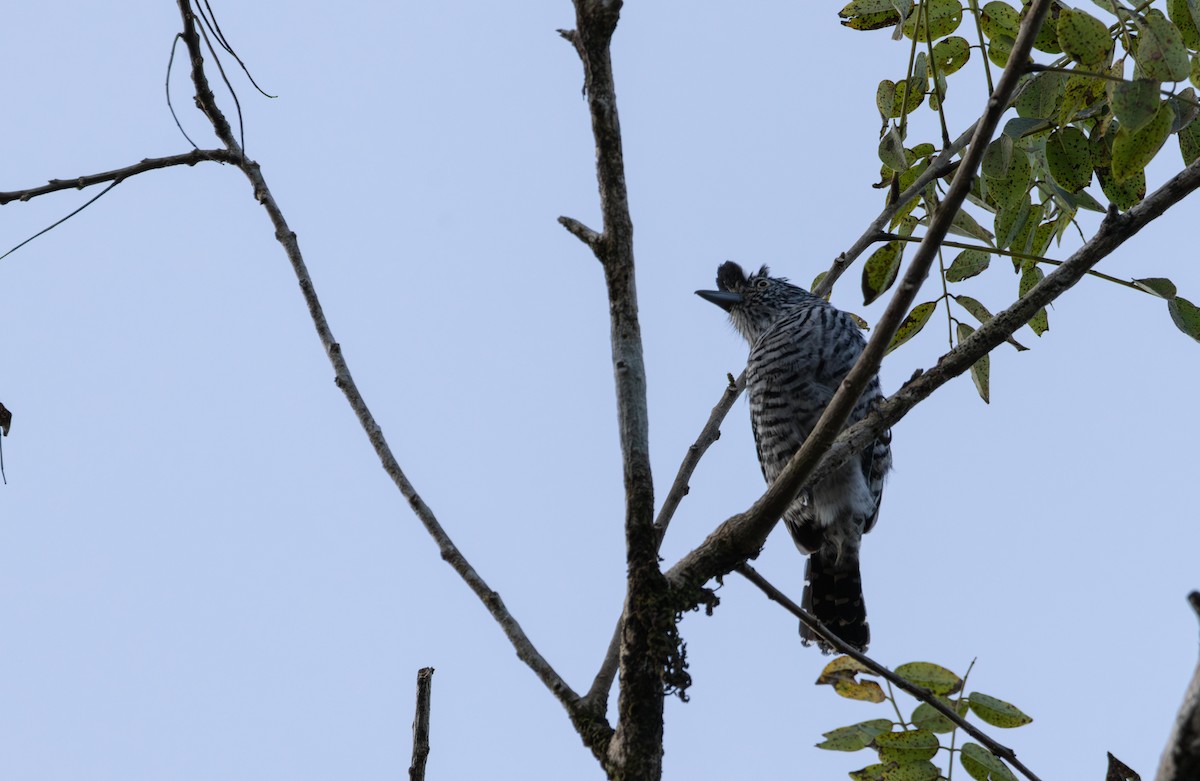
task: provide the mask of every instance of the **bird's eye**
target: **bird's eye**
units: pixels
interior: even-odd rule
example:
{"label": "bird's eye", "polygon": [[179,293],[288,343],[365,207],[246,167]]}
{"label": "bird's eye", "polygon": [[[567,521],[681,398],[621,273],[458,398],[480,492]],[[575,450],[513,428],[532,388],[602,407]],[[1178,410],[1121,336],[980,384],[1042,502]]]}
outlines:
{"label": "bird's eye", "polygon": [[755,285],[756,289],[760,290],[764,290],[768,287],[769,283],[768,279],[764,278],[759,278],[761,279],[756,280]]}

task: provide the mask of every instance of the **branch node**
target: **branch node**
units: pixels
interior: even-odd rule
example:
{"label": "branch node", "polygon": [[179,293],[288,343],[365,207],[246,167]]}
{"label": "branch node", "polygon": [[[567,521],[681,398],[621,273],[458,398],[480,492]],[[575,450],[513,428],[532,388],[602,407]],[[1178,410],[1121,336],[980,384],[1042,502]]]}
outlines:
{"label": "branch node", "polygon": [[560,216],[557,221],[569,232],[592,249],[598,259],[602,259],[600,255],[604,239],[603,235],[589,228],[580,222],[570,217]]}

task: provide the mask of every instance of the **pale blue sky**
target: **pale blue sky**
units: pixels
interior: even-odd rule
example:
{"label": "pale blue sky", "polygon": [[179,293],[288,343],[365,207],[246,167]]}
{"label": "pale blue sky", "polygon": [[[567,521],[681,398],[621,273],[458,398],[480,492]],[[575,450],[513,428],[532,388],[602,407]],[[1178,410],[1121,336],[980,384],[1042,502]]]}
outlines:
{"label": "pale blue sky", "polygon": [[[416,669],[434,666],[431,778],[602,778],[559,706],[522,664],[475,598],[444,563],[384,474],[337,389],[269,222],[236,169],[208,165],[143,174],[0,264],[1,401],[14,411],[0,510],[0,778],[50,780],[398,778],[407,769]],[[417,489],[547,657],[576,689],[587,689],[620,609],[623,574],[620,479],[603,284],[596,261],[554,221],[562,213],[599,227],[592,142],[577,57],[553,30],[574,24],[569,1],[526,3],[218,4],[222,28],[275,101],[260,98],[239,78],[247,142],[292,225],[356,379]],[[1036,719],[1030,727],[996,735],[1044,778],[1102,778],[1106,750],[1151,776],[1196,657],[1196,623],[1183,597],[1200,583],[1195,491],[1200,347],[1173,328],[1163,301],[1088,279],[1054,306],[1047,336],[1017,335],[1032,351],[994,353],[991,406],[960,377],[895,428],[895,465],[878,527],[865,541],[864,576],[876,658],[889,665],[928,659],[962,670],[978,656],[969,687],[1014,701]],[[672,4],[628,3],[614,45],[648,371],[658,499],[746,349],[719,311],[694,296],[724,259],[771,267],[805,285],[878,213],[876,81],[902,77],[907,48],[836,25],[837,3]],[[167,51],[180,22],[173,2],[10,4],[0,19],[5,191],[187,150],[162,100]],[[826,659],[799,644],[794,620],[732,576],[715,616],[689,615],[682,626],[695,683],[690,704],[667,704],[668,778],[834,779],[872,759],[814,750],[823,730],[891,713],[811,686]],[[668,565],[763,491],[743,401],[699,469],[663,549]],[[1119,277],[1168,276],[1199,302],[1194,196],[1101,265]],[[3,207],[0,237],[6,249],[76,207],[89,193],[67,193]],[[882,375],[887,393],[946,349],[946,321],[940,309],[924,333],[888,360]],[[804,563],[777,531],[756,566],[797,597]],[[1018,280],[1001,263],[961,288],[997,310],[1013,298]],[[185,127],[203,146],[214,143],[177,67],[173,93]],[[983,103],[973,69],[951,81],[957,126]],[[854,272],[836,289],[834,302],[874,320],[883,304],[863,309]],[[1173,138],[1151,185],[1180,165]],[[933,141],[931,112],[917,114]]]}

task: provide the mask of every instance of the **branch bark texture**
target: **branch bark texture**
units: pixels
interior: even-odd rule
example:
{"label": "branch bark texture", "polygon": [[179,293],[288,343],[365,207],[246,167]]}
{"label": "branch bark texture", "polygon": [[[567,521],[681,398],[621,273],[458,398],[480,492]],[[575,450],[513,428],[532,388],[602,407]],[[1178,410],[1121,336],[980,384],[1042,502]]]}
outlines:
{"label": "branch bark texture", "polygon": [[559,218],[563,225],[592,249],[603,268],[610,312],[612,357],[616,388],[619,434],[624,469],[627,588],[620,634],[619,664],[621,675],[617,728],[607,754],[606,770],[612,778],[655,779],[661,777],[664,679],[677,654],[673,611],[657,554],[659,536],[654,526],[654,503],[649,451],[646,380],[637,307],[632,221],[629,209],[610,45],[622,6],[621,0],[574,0],[576,28],[559,32],[572,43],[584,67],[584,85],[596,148],[596,165],[603,229],[599,234],[570,218]]}
{"label": "branch bark texture", "polygon": [[409,776],[410,781],[424,781],[427,760],[430,752],[430,733],[431,687],[434,668],[426,667],[419,670],[417,676],[417,685],[416,706],[413,727],[413,745]]}
{"label": "branch bark texture", "polygon": [[[1184,699],[1162,757],[1155,781],[1194,781],[1200,777],[1200,664],[1198,664],[1185,694]],[[1200,620],[1200,592],[1193,591],[1188,595],[1188,601]]]}

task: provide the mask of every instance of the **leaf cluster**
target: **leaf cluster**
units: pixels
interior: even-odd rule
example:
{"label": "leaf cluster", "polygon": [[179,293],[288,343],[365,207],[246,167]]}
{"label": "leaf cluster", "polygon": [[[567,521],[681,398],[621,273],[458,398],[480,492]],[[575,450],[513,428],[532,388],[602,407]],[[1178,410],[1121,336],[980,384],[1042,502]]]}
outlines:
{"label": "leaf cluster", "polygon": [[[1001,758],[984,746],[969,741],[956,748],[955,741],[959,726],[927,702],[918,703],[906,720],[895,696],[873,680],[860,680],[858,675],[874,675],[873,670],[844,655],[833,660],[822,672],[816,683],[830,685],[841,697],[875,703],[891,702],[898,719],[878,718],[831,730],[816,747],[828,750],[851,752],[869,749],[875,750],[878,761],[848,774],[855,781],[932,781],[950,776],[932,761],[944,750],[952,761],[955,754],[962,767],[976,781],[1015,781],[1016,777]],[[1003,700],[978,692],[963,693],[966,679],[939,665],[927,662],[912,662],[898,666],[894,672],[903,679],[926,690],[949,710],[963,718],[972,715],[992,727],[1015,728],[1029,723],[1033,720],[1017,707]]]}
{"label": "leaf cluster", "polygon": [[[1051,243],[1060,244],[1072,226],[1083,236],[1076,216],[1082,211],[1127,210],[1146,196],[1146,168],[1174,134],[1185,166],[1200,157],[1200,100],[1200,0],[1145,1],[1132,9],[1117,1],[1095,3],[1110,19],[1055,2],[1036,36],[1034,50],[1052,58],[1048,63],[1028,62],[1002,133],[989,144],[965,207],[955,217],[952,232],[970,241],[943,243],[961,250],[941,270],[943,295],[914,306],[888,349],[895,349],[922,330],[944,301],[950,344],[969,337],[976,325],[961,319],[960,311],[981,324],[992,318],[990,311],[975,298],[950,292],[950,287],[987,271],[994,256],[1009,257],[1017,279],[1016,294],[1022,297],[1043,278]],[[960,152],[965,139],[951,143],[943,110],[952,78],[979,52],[990,88],[992,66],[1005,67],[1030,2],[960,2],[956,0],[853,0],[838,12],[843,25],[858,30],[892,29],[894,39],[908,39],[908,65],[901,79],[881,79],[874,95],[882,122],[878,155],[882,165],[879,185],[893,197],[910,186],[944,150]],[[882,245],[866,260],[861,273],[865,305],[882,296],[896,280],[906,244],[921,240],[916,231],[937,209],[944,182],[934,180],[896,212]],[[1172,322],[1185,333],[1200,342],[1200,311],[1165,279],[1170,295],[1142,284],[1143,280],[1123,281],[1097,275],[1127,287],[1167,298]],[[942,143],[909,140],[912,115],[924,104],[939,115]],[[989,401],[990,363],[986,355],[970,371],[981,397]],[[1043,308],[1030,319],[1028,325],[1039,338],[1049,330],[1048,314]]]}

